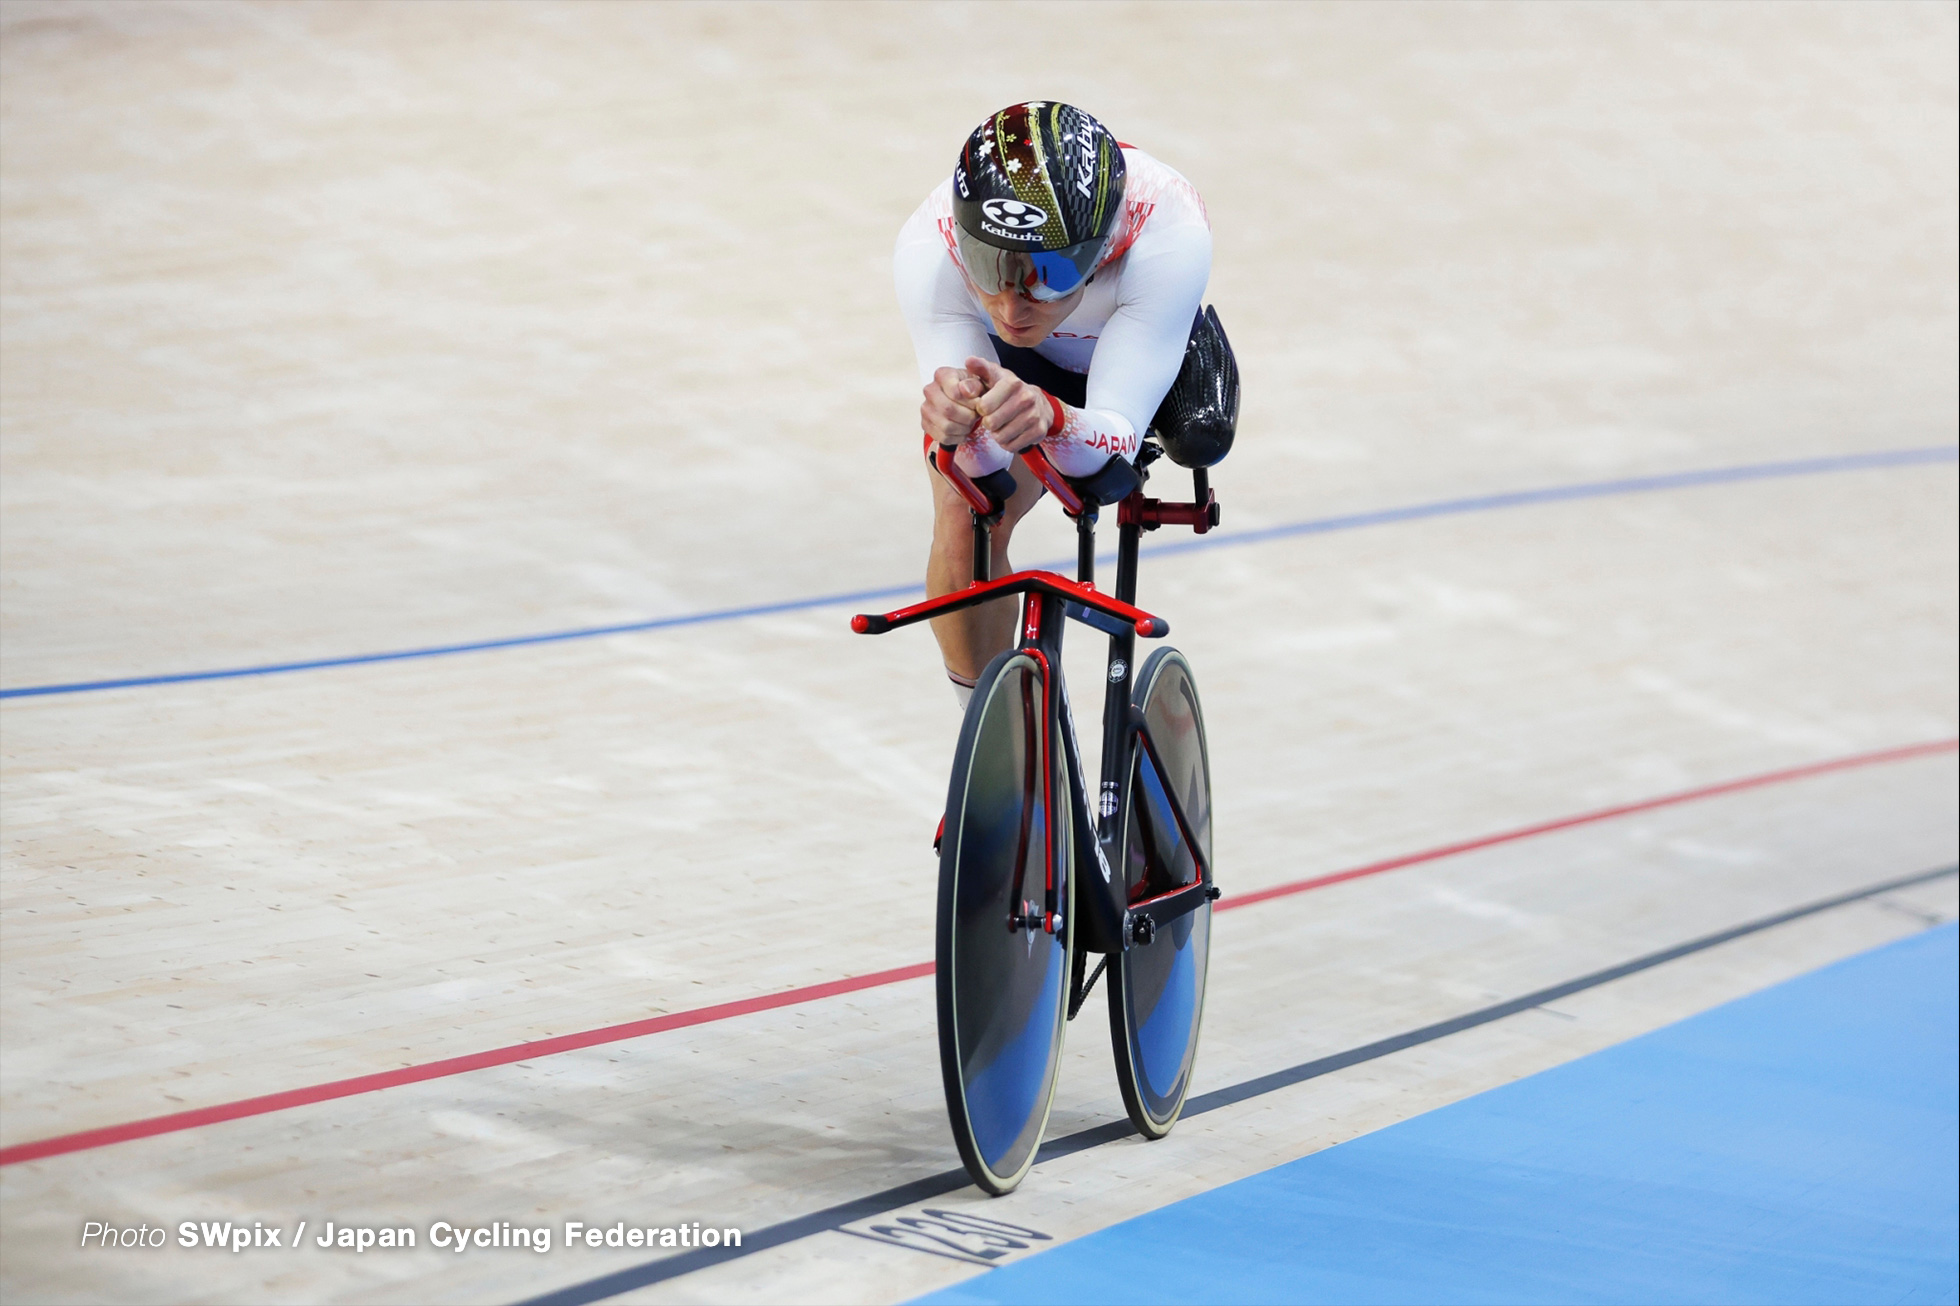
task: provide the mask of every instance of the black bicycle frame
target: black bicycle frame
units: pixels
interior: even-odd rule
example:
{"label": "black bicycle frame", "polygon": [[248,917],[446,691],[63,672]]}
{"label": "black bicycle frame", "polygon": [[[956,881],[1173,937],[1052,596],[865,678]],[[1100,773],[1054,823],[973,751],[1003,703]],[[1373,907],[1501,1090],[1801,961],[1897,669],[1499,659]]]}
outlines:
{"label": "black bicycle frame", "polygon": [[[1193,502],[1160,502],[1135,491],[1119,504],[1117,574],[1114,595],[1094,589],[1096,511],[1034,451],[1022,456],[1078,525],[1078,575],[1074,584],[1051,572],[1029,571],[990,578],[991,536],[1003,509],[959,471],[948,450],[936,450],[935,465],[968,503],[972,514],[973,584],[884,615],[860,614],[851,620],[854,630],[872,635],[1015,594],[1023,596],[1017,649],[1034,659],[1042,670],[1042,714],[1038,784],[1045,810],[1052,814],[1053,742],[1059,735],[1075,801],[1065,823],[1050,816],[1044,862],[1043,911],[1035,913],[1025,882],[1029,868],[1025,835],[1010,927],[1058,929],[1067,909],[1054,871],[1061,854],[1060,838],[1073,837],[1077,851],[1091,853],[1104,890],[1077,895],[1086,917],[1076,922],[1078,947],[1085,952],[1113,953],[1149,943],[1160,928],[1217,896],[1208,862],[1175,793],[1163,786],[1172,814],[1197,869],[1197,880],[1131,904],[1111,860],[1125,824],[1124,785],[1141,752],[1162,776],[1161,758],[1145,723],[1129,710],[1137,635],[1155,638],[1168,633],[1168,623],[1134,607],[1141,533],[1166,525],[1188,525],[1201,535],[1219,522],[1218,506],[1202,469],[1195,472]],[[1061,659],[1065,618],[1080,621],[1109,636],[1099,789],[1093,806],[1086,790]],[[1071,1015],[1088,985],[1077,973]],[[1078,876],[1092,873],[1078,856]]]}
{"label": "black bicycle frame", "polygon": [[[1142,751],[1161,778],[1165,773],[1161,756],[1145,721],[1131,709],[1131,678],[1135,671],[1135,630],[1089,619],[1086,623],[1103,628],[1110,637],[1106,669],[1100,785],[1097,799],[1094,850],[1107,875],[1112,859],[1121,853],[1121,836],[1129,815],[1125,803],[1126,782]],[[1166,783],[1162,788],[1182,840],[1190,850],[1197,880],[1143,900],[1119,902],[1120,917],[1101,923],[1117,927],[1106,953],[1149,942],[1161,927],[1217,897],[1208,857],[1201,849],[1178,795]],[[1126,604],[1135,604],[1141,534],[1165,524],[1186,524],[1202,535],[1219,521],[1219,511],[1204,468],[1194,471],[1194,499],[1188,503],[1168,503],[1144,497],[1140,488],[1120,503],[1115,598]],[[1080,579],[1093,580],[1095,512],[1077,514]]]}

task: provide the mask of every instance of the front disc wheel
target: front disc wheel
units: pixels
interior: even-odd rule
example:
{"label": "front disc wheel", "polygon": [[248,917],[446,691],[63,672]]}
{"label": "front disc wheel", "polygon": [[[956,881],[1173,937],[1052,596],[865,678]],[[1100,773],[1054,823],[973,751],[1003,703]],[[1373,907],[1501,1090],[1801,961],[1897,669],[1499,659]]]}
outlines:
{"label": "front disc wheel", "polygon": [[1012,651],[996,659],[984,673],[970,702],[955,756],[941,854],[936,947],[936,981],[942,1074],[953,1133],[964,1164],[980,1188],[998,1196],[1017,1186],[1034,1162],[1053,1098],[1063,1038],[1073,924],[1069,893],[1073,871],[1070,840],[1055,835],[1057,813],[1066,814],[1072,797],[1044,698],[1052,690],[1039,663],[1024,652]]}

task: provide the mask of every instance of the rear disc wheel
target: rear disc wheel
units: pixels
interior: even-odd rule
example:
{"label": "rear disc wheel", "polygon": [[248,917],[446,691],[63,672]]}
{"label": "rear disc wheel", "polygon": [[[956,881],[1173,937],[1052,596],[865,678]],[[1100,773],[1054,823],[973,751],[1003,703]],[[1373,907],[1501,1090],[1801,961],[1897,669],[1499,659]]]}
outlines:
{"label": "rear disc wheel", "polygon": [[[1189,664],[1174,648],[1155,652],[1132,683],[1131,705],[1149,733],[1158,761],[1139,742],[1124,782],[1120,873],[1128,903],[1165,892],[1199,879],[1199,861],[1211,866],[1211,788],[1202,714]],[[1113,1047],[1121,1091],[1130,1119],[1146,1138],[1166,1136],[1183,1110],[1196,1053],[1207,982],[1211,905],[1208,901],[1163,927],[1149,944],[1134,944],[1112,955],[1108,987]]]}

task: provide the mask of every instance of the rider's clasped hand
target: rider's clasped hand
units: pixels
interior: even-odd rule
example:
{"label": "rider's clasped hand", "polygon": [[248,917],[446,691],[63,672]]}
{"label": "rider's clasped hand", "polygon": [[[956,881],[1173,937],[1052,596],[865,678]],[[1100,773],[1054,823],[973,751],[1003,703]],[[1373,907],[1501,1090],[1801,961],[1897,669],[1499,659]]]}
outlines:
{"label": "rider's clasped hand", "polygon": [[963,369],[939,368],[925,390],[920,414],[925,432],[944,444],[960,444],[982,428],[1004,451],[1015,454],[1038,443],[1051,432],[1056,410],[1048,394],[992,361],[976,357],[967,358]]}
{"label": "rider's clasped hand", "polygon": [[924,387],[921,417],[923,430],[941,444],[956,445],[966,440],[978,426],[979,417],[972,406],[985,391],[985,386],[963,369],[943,367],[936,369],[932,380]]}

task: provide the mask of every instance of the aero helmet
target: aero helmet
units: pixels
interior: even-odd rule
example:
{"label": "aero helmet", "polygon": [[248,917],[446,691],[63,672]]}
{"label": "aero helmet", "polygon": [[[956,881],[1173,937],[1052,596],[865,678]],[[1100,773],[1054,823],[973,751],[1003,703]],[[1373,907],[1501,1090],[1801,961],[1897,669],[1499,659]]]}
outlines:
{"label": "aero helmet", "polygon": [[1127,175],[1122,151],[1112,134],[1091,116],[1068,104],[1040,101],[1013,105],[991,116],[971,133],[953,174],[953,203],[960,254],[976,286],[986,295],[1017,288],[1039,302],[1058,300],[1074,292],[1093,274],[1118,225]]}

